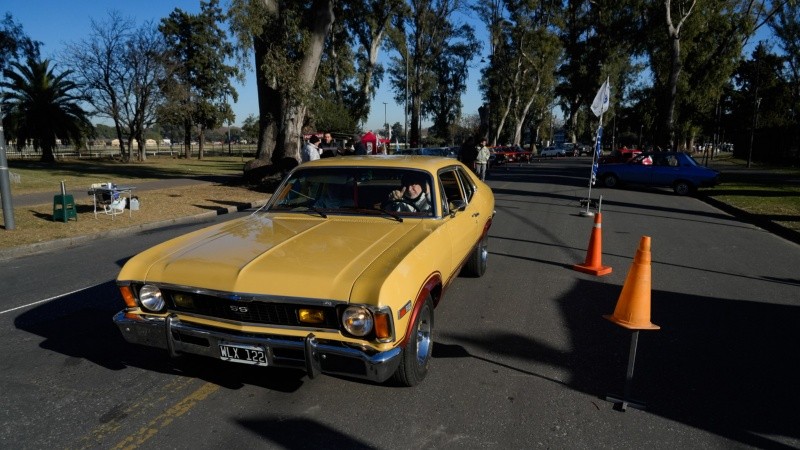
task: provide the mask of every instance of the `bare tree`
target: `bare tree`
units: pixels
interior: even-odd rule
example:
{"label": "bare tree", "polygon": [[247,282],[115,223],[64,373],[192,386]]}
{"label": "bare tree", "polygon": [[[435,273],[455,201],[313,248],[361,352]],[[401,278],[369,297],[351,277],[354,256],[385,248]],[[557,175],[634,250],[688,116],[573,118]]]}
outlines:
{"label": "bare tree", "polygon": [[126,137],[132,137],[132,132],[124,126],[122,116],[122,104],[125,100],[127,90],[125,85],[130,78],[131,67],[124,57],[126,53],[126,43],[134,29],[134,21],[129,18],[122,18],[118,12],[112,10],[104,23],[91,19],[89,37],[76,43],[67,44],[65,62],[71,68],[84,90],[84,94],[98,116],[112,119],[120,148],[120,154],[129,159],[130,154],[125,145]]}
{"label": "bare tree", "polygon": [[131,19],[124,19],[116,12],[110,12],[105,22],[90,21],[90,38],[67,46],[65,59],[82,87],[97,116],[109,118],[113,122],[122,155],[127,159],[131,159],[133,142],[137,140],[139,160],[146,160],[144,130],[154,123],[156,107],[159,100],[157,85],[164,75],[163,66],[158,62],[165,47],[164,42],[153,23],[148,22],[137,28]]}

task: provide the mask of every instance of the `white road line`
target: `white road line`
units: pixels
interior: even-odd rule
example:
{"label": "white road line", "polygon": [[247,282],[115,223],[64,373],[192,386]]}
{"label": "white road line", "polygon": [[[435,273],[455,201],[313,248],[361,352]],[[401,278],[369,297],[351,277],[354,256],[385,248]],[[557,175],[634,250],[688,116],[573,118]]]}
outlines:
{"label": "white road line", "polygon": [[64,297],[88,289],[99,286],[99,284],[90,286],[62,294],[46,299],[41,300],[24,305],[18,306],[4,311],[0,311],[0,315],[11,312],[21,309],[27,308],[39,304],[44,303]]}

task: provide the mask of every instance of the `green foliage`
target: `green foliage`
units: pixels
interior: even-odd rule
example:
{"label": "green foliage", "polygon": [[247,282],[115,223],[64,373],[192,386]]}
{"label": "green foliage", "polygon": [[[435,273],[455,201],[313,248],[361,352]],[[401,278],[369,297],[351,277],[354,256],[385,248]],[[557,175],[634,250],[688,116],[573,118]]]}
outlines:
{"label": "green foliage", "polygon": [[53,150],[56,145],[56,139],[75,144],[79,147],[93,133],[93,128],[80,104],[86,100],[80,94],[78,85],[69,80],[70,71],[56,75],[48,60],[41,60],[28,59],[26,65],[17,62],[11,63],[10,68],[3,71],[4,79],[0,84],[3,89],[4,119],[4,126],[7,130],[6,138],[15,140],[20,143],[31,142],[34,148],[42,150],[42,162],[54,162]]}
{"label": "green foliage", "polygon": [[233,120],[233,114],[227,99],[235,100],[239,97],[231,83],[231,79],[239,76],[238,67],[226,64],[226,58],[234,56],[234,46],[228,42],[226,33],[219,26],[225,17],[218,5],[218,0],[211,0],[207,2],[201,2],[201,13],[194,15],[176,9],[166,18],[162,20],[159,28],[166,40],[170,50],[165,56],[166,65],[169,69],[169,76],[162,86],[166,100],[159,112],[162,122],[184,126],[184,140],[189,140],[191,136],[191,126],[198,125],[202,135],[203,131]]}
{"label": "green foliage", "polygon": [[0,23],[0,71],[4,70],[9,63],[16,62],[20,58],[38,60],[41,43],[30,39],[24,32],[21,24],[15,23],[10,13],[6,13],[4,18]]}

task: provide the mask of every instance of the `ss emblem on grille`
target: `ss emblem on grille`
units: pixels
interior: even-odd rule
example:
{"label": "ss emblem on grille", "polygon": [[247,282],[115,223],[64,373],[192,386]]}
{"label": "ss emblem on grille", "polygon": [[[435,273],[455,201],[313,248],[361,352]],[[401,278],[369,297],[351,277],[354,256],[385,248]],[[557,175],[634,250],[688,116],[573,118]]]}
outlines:
{"label": "ss emblem on grille", "polygon": [[230,305],[230,310],[237,313],[246,313],[249,311],[248,307],[244,306]]}

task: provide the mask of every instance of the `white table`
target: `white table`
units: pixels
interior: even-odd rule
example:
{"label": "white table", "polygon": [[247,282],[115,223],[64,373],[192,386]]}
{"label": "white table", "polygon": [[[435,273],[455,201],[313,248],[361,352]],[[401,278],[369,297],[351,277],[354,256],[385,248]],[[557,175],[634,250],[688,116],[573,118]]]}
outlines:
{"label": "white table", "polygon": [[[107,196],[113,200],[115,195],[119,195],[126,199],[129,212],[129,217],[132,217],[132,211],[130,208],[130,202],[132,197],[132,193],[136,188],[133,186],[119,186],[113,185],[113,187],[93,187],[89,189],[88,193],[92,196],[93,200],[94,214],[96,219],[98,212],[98,197],[103,198],[103,196]],[[102,208],[101,212],[112,216],[112,218],[120,213],[112,213],[108,212],[107,207],[101,204]]]}

